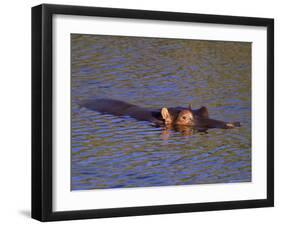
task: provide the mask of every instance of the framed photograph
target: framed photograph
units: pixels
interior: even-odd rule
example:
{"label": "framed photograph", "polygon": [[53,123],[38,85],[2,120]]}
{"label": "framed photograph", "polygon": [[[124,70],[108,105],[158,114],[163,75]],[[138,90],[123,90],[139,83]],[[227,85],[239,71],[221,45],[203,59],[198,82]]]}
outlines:
{"label": "framed photograph", "polygon": [[265,207],[274,206],[274,19],[152,11],[43,4],[32,8],[32,217],[41,221],[47,221],[187,212]]}

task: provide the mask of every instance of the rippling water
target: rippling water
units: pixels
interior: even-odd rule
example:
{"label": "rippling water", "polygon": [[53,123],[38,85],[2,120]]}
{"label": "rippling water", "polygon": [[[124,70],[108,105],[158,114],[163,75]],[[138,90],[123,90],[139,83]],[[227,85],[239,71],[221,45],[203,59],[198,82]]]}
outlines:
{"label": "rippling water", "polygon": [[[175,185],[241,182],[251,182],[251,43],[148,38],[71,34],[72,84],[72,184],[72,190]],[[228,121],[241,121],[242,127],[228,130],[218,129],[212,129],[204,133],[195,133],[191,134],[178,131],[164,131],[160,128],[155,128],[148,122],[138,121],[129,117],[118,117],[99,113],[79,106],[82,100],[93,98],[112,98],[150,108],[156,108],[178,106],[187,106],[190,102],[195,109],[202,105],[207,106],[211,117],[217,119]]]}

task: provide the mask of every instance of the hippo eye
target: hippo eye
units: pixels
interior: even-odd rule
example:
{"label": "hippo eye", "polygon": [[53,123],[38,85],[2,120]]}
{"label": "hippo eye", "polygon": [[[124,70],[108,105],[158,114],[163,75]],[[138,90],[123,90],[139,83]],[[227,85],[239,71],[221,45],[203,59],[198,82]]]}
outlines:
{"label": "hippo eye", "polygon": [[184,116],[181,118],[185,120],[186,118],[186,116]]}

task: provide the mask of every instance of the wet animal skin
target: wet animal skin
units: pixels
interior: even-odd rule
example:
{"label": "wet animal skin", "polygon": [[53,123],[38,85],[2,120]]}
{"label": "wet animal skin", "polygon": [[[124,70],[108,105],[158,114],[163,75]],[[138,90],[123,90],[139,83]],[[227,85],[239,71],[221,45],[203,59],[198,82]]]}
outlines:
{"label": "wet animal skin", "polygon": [[160,109],[150,109],[142,107],[122,101],[118,100],[110,99],[94,99],[92,100],[87,100],[82,102],[79,106],[102,113],[111,114],[117,116],[129,116],[138,120],[143,121],[148,121],[160,126],[164,125],[169,126],[173,125],[178,126],[196,127],[203,128],[215,128],[228,129],[237,127],[241,126],[239,122],[226,122],[218,120],[210,119],[208,109],[204,106],[198,109],[192,109],[190,105],[187,107],[172,107],[168,108],[164,107]]}

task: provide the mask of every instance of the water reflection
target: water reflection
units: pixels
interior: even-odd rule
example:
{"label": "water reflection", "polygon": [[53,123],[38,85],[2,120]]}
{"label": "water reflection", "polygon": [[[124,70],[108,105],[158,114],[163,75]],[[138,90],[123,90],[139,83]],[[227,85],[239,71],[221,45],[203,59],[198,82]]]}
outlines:
{"label": "water reflection", "polygon": [[195,134],[196,133],[206,134],[208,133],[206,128],[204,129],[203,127],[202,129],[198,128],[183,126],[177,125],[173,125],[175,126],[168,126],[162,127],[161,138],[164,140],[168,140],[172,134],[173,132],[177,132],[181,134],[183,136],[191,136]]}
{"label": "water reflection", "polygon": [[[247,43],[145,38],[87,35],[72,34],[71,38],[72,118],[72,167],[71,184],[73,190],[157,186],[191,184],[244,182],[251,181],[251,44]],[[162,128],[153,126],[148,122],[138,121],[132,118],[124,116],[120,117],[104,114],[81,107],[79,103],[88,98],[109,98],[122,100],[134,104],[156,109],[172,106],[187,106],[190,102],[195,109],[205,104],[209,109],[212,117],[221,120],[240,121],[244,127],[229,130],[213,129],[206,131],[200,131],[185,127]]]}

